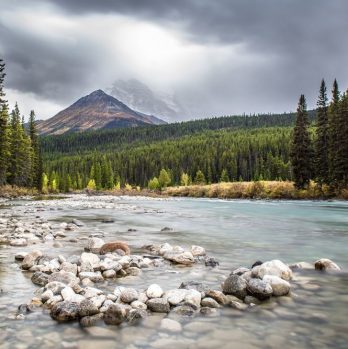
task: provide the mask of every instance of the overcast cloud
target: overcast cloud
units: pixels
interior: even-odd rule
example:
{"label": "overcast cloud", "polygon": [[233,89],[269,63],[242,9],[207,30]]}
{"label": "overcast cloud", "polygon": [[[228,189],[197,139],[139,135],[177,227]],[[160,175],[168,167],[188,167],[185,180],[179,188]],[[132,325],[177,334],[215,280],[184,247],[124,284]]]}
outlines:
{"label": "overcast cloud", "polygon": [[186,102],[194,105],[197,117],[255,112],[281,112],[295,110],[299,94],[305,93],[310,107],[314,105],[321,78],[325,78],[329,86],[336,76],[342,89],[348,88],[348,47],[347,43],[348,21],[348,0],[179,0],[173,1],[151,0],[0,0],[0,56],[5,59],[7,71],[6,84],[7,97],[11,104],[17,100],[23,113],[35,108],[39,118],[48,118],[80,97],[98,88],[106,89],[117,79],[137,78],[153,89],[178,93]]}

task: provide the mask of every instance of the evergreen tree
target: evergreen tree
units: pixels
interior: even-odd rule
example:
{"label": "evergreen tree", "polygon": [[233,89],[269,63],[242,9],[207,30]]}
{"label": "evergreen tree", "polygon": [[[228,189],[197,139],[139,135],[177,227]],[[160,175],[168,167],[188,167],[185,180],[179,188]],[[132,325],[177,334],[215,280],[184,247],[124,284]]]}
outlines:
{"label": "evergreen tree", "polygon": [[194,184],[199,185],[204,185],[206,184],[206,180],[204,175],[202,171],[200,170],[199,169],[196,173],[194,180]]}
{"label": "evergreen tree", "polygon": [[160,185],[159,181],[157,177],[152,178],[154,179],[149,180],[148,184],[148,188],[151,190],[155,190],[160,189]]}
{"label": "evergreen tree", "polygon": [[308,123],[307,110],[305,96],[301,94],[297,110],[297,115],[296,122],[293,133],[293,137],[291,151],[291,159],[295,186],[299,189],[302,189],[308,186],[311,176],[311,142],[310,135],[308,129]]}
{"label": "evergreen tree", "polygon": [[320,185],[329,183],[329,160],[328,156],[329,146],[329,133],[328,112],[328,108],[327,104],[328,100],[326,90],[325,80],[322,80],[318,99],[317,104],[317,127],[316,132],[317,134],[315,146],[315,167],[316,177],[317,181]]}
{"label": "evergreen tree", "polygon": [[2,110],[2,107],[7,104],[7,101],[3,98],[5,97],[5,93],[3,89],[3,87],[4,79],[6,75],[4,71],[5,71],[5,64],[3,60],[3,59],[0,58],[0,110]]}
{"label": "evergreen tree", "polygon": [[32,180],[32,185],[41,191],[42,181],[41,183],[42,175],[42,164],[40,147],[39,142],[39,138],[37,132],[35,120],[35,113],[33,110],[30,112],[29,123],[29,135],[31,142],[32,152],[32,156],[31,160],[32,168],[31,174]]}
{"label": "evergreen tree", "polygon": [[18,186],[29,186],[31,177],[31,151],[32,153],[31,143],[29,137],[25,134],[21,120],[19,110],[16,102],[15,108],[11,114],[11,125],[10,148],[10,159],[9,178],[8,180],[10,184]]}
{"label": "evergreen tree", "polygon": [[229,182],[229,178],[228,173],[226,169],[223,169],[221,174],[220,181],[221,182]]}
{"label": "evergreen tree", "polygon": [[339,120],[339,114],[340,92],[338,86],[337,80],[335,78],[332,91],[332,99],[329,108],[329,170],[330,182],[331,186],[337,186],[338,175],[337,171],[338,167],[337,165],[338,161],[338,156],[337,152],[340,145],[339,142],[339,135],[340,131],[339,129],[340,125]]}
{"label": "evergreen tree", "polygon": [[[9,160],[10,152],[9,126],[8,125],[8,112],[7,105],[3,103],[2,108],[0,115],[0,186],[6,183],[7,172]],[[0,97],[1,99],[1,94]]]}
{"label": "evergreen tree", "polygon": [[344,93],[339,103],[338,114],[337,142],[338,146],[336,153],[336,160],[334,172],[337,185],[338,189],[347,187],[348,183],[348,92]]}

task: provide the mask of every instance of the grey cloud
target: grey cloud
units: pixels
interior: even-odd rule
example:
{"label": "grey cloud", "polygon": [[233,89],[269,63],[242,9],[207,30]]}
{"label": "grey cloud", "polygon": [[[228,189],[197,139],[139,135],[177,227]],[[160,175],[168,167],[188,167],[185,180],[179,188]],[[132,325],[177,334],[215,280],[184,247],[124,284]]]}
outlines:
{"label": "grey cloud", "polygon": [[[228,62],[215,66],[199,81],[176,87],[178,94],[192,104],[197,116],[206,116],[241,112],[274,111],[282,112],[295,109],[298,95],[303,92],[307,95],[310,106],[314,106],[317,90],[322,76],[330,83],[336,76],[342,88],[348,87],[348,74],[345,67],[348,60],[348,48],[346,44],[348,2],[344,0],[210,0],[178,0],[174,1],[154,0],[39,0],[31,2],[45,6],[52,5],[51,10],[65,16],[73,16],[77,19],[83,16],[97,14],[104,15],[119,14],[136,19],[149,21],[181,33],[188,41],[216,47],[240,45],[251,62]],[[73,96],[80,96],[93,86],[103,88],[102,83],[97,74],[109,69],[112,63],[101,56],[107,56],[107,52],[99,52],[92,49],[88,38],[82,38],[75,47],[70,47],[68,43],[44,41],[13,28],[8,28],[0,24],[0,47],[8,63],[8,86],[26,92],[33,92],[39,96],[57,101],[68,101]],[[6,2],[4,7],[16,11],[16,5]],[[127,62],[116,62],[112,64],[127,69]]]}

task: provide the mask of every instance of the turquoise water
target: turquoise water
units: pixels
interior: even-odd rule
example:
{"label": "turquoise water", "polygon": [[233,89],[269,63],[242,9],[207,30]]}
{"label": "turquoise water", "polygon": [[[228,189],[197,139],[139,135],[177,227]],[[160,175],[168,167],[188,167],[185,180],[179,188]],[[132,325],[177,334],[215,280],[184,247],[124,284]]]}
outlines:
{"label": "turquoise water", "polygon": [[[85,241],[74,243],[68,241],[72,237],[87,237],[90,233],[102,231],[107,242],[116,239],[128,241],[134,253],[142,253],[141,247],[146,244],[167,242],[188,247],[194,244],[204,246],[208,254],[220,260],[220,268],[211,269],[199,264],[190,268],[174,267],[167,270],[146,270],[138,277],[128,277],[99,286],[112,291],[116,285],[126,285],[141,289],[156,281],[163,289],[177,288],[184,279],[202,281],[219,289],[222,281],[235,267],[249,266],[257,260],[279,259],[289,264],[302,261],[312,262],[323,257],[332,259],[344,269],[348,271],[348,202],[267,201],[188,199],[152,199],[128,197],[89,197],[77,196],[65,200],[33,201],[12,201],[13,208],[0,210],[0,217],[2,212],[12,212],[19,216],[39,215],[48,219],[54,224],[77,218],[86,225],[77,232],[70,232],[68,238],[62,240],[63,248],[53,248],[51,242],[26,248],[0,247],[0,286],[4,291],[0,297],[0,348],[54,348],[59,347],[94,348],[233,348],[325,348],[329,347],[348,348],[348,278],[345,272],[336,276],[315,271],[300,271],[295,273],[292,285],[292,297],[283,297],[243,314],[231,308],[223,308],[216,317],[197,317],[189,321],[180,319],[183,329],[180,333],[172,334],[158,328],[163,315],[151,316],[144,324],[136,327],[106,327],[102,325],[89,329],[81,329],[77,323],[58,325],[52,321],[47,313],[41,311],[28,315],[24,321],[12,320],[8,317],[14,312],[17,305],[30,300],[36,288],[30,281],[30,276],[21,272],[13,261],[14,252],[40,248],[51,255],[81,253]],[[115,223],[108,224],[102,223],[103,218],[112,218]],[[162,227],[170,227],[172,231],[161,232]],[[137,230],[128,233],[129,228]]]}

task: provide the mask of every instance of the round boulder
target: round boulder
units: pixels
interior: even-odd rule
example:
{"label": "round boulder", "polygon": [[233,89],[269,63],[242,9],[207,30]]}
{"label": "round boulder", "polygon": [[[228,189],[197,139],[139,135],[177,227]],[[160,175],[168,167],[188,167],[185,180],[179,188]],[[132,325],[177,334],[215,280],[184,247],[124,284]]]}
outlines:
{"label": "round boulder", "polygon": [[240,276],[236,275],[230,275],[225,281],[223,284],[222,289],[224,294],[234,295],[240,299],[244,299],[247,294],[247,281]]}
{"label": "round boulder", "polygon": [[271,297],[273,293],[273,290],[271,286],[268,282],[256,278],[248,281],[247,286],[247,291],[253,296],[261,300],[263,300],[267,299]]}

